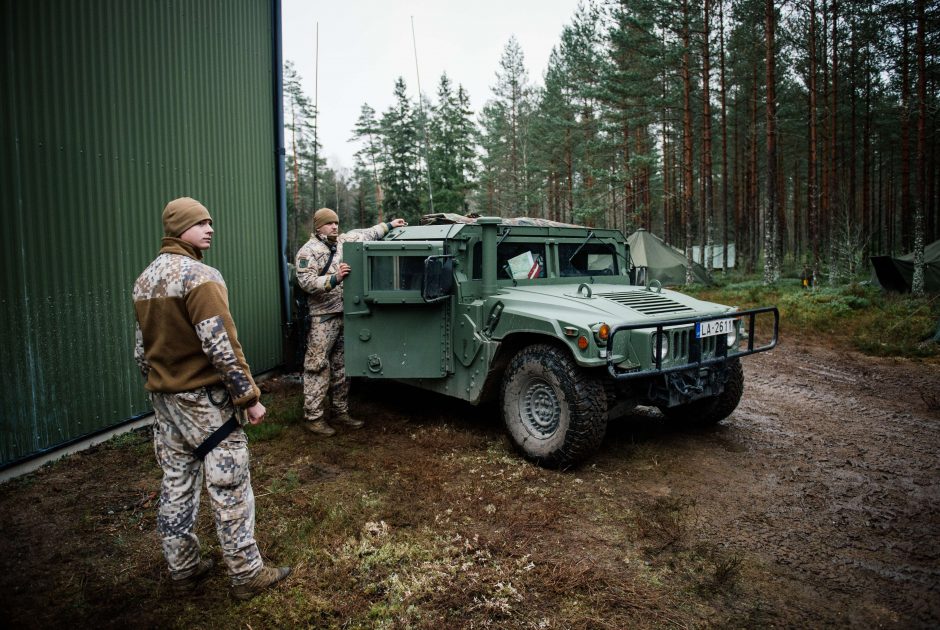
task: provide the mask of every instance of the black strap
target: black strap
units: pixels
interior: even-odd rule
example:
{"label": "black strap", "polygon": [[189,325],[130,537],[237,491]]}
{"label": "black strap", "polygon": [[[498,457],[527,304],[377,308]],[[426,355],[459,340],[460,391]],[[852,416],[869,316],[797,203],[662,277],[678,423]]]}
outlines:
{"label": "black strap", "polygon": [[233,430],[239,426],[237,416],[234,412],[231,417],[211,434],[193,451],[193,455],[200,460],[204,460],[205,456],[221,442],[229,436]]}
{"label": "black strap", "polygon": [[325,274],[329,268],[334,256],[336,249],[335,245],[330,248],[330,254],[325,265],[321,270],[319,274],[321,276]]}

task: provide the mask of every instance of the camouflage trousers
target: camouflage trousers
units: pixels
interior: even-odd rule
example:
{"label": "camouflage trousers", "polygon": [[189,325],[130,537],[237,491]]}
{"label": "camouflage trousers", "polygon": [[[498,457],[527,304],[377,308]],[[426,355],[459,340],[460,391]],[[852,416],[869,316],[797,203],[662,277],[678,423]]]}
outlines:
{"label": "camouflage trousers", "polygon": [[249,472],[249,457],[245,432],[239,427],[207,454],[202,462],[191,453],[213,431],[230,418],[234,408],[223,387],[215,386],[208,389],[215,401],[224,400],[224,404],[216,407],[205,388],[179,393],[151,393],[150,398],[155,412],[154,443],[157,461],[163,470],[163,476],[157,523],[163,551],[173,579],[182,579],[192,574],[200,564],[199,541],[194,531],[197,518],[203,477],[212,508],[223,557],[234,585],[249,581],[262,569],[263,563],[254,537],[255,507]]}
{"label": "camouflage trousers", "polygon": [[305,419],[312,422],[322,419],[325,413],[324,402],[329,391],[333,416],[348,413],[348,384],[346,380],[342,315],[338,314],[322,322],[320,315],[314,315],[308,337],[304,365],[304,375],[303,382]]}

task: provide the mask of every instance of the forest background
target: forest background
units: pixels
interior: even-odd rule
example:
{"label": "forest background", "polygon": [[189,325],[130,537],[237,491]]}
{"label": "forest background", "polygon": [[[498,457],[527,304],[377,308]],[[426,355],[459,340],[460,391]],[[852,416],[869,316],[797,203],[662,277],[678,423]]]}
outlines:
{"label": "forest background", "polygon": [[382,113],[364,103],[351,137],[360,145],[353,169],[329,169],[317,137],[317,111],[290,60],[283,70],[290,252],[296,251],[309,235],[311,213],[323,205],[336,209],[345,228],[369,225],[395,215],[415,223],[422,214],[446,212],[504,216],[530,216],[632,232],[642,226],[691,255],[695,245],[706,268],[723,268],[733,243],[735,267],[747,275],[760,271],[766,284],[776,282],[783,273],[809,269],[817,282],[842,283],[868,274],[868,255],[915,252],[914,293],[923,291],[923,245],[939,238],[937,153],[940,3],[926,1],[780,0],[591,0],[581,3],[559,37],[540,82],[532,81],[519,42],[510,37],[499,62],[491,94],[481,111],[474,112],[458,77],[440,76],[432,94],[412,99],[404,77],[389,78],[394,104]]}

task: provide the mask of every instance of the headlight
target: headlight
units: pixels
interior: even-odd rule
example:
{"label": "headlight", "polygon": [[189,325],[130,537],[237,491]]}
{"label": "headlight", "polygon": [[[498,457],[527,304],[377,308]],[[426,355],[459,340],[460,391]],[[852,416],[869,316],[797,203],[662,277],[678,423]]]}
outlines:
{"label": "headlight", "polygon": [[[743,339],[743,334],[739,335],[739,332],[743,332],[743,321],[739,318],[733,321],[732,330],[727,333],[726,338],[726,348],[732,348],[739,338],[739,336]],[[739,310],[737,306],[731,307],[731,312],[735,312]]]}
{"label": "headlight", "polygon": [[733,347],[737,340],[737,329],[739,324],[736,320],[733,325],[731,330],[727,333],[726,338],[726,347],[729,348]]}
{"label": "headlight", "polygon": [[652,345],[651,352],[653,361],[657,361],[657,345],[658,343],[657,338],[661,339],[661,344],[659,347],[659,353],[658,357],[660,361],[664,360],[668,355],[669,350],[668,335],[665,333],[658,333],[660,334],[655,334],[651,337]]}

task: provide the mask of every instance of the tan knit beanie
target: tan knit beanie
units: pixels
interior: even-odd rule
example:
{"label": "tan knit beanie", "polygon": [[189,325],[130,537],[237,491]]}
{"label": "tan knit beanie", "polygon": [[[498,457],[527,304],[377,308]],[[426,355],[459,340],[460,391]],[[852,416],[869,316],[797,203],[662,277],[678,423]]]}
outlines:
{"label": "tan knit beanie", "polygon": [[338,223],[338,215],[331,209],[323,207],[315,212],[314,217],[314,230],[317,231],[323,226],[329,223],[335,222]]}
{"label": "tan knit beanie", "polygon": [[198,201],[189,197],[182,197],[169,202],[164,209],[162,216],[165,236],[178,237],[195,224],[207,219],[211,220],[208,210]]}

